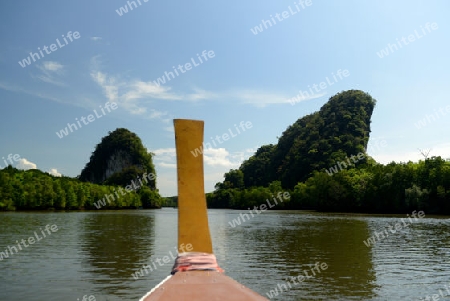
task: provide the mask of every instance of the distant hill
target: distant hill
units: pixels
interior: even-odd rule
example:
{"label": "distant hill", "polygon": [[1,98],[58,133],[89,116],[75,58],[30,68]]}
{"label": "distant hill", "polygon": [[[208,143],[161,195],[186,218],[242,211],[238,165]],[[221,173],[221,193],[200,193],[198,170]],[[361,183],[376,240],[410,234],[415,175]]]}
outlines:
{"label": "distant hill", "polygon": [[[244,187],[268,186],[272,181],[280,181],[284,188],[292,189],[299,182],[304,181],[310,177],[313,171],[319,171],[334,165],[339,161],[347,160],[350,156],[365,152],[369,138],[371,117],[376,101],[367,93],[357,90],[349,90],[337,94],[330,98],[328,102],[322,106],[318,112],[300,118],[283,132],[276,145],[265,145],[260,147],[254,155],[242,163],[239,169],[243,174]],[[366,163],[367,157],[358,161],[358,164]]]}
{"label": "distant hill", "polygon": [[156,176],[152,156],[143,145],[141,140],[135,133],[123,128],[119,128],[114,131],[107,134],[95,148],[88,162],[82,171],[79,177],[80,180],[97,184],[119,185],[124,186],[129,184],[146,173],[155,175],[148,178],[147,186],[152,189],[156,189],[156,184],[155,180]]}
{"label": "distant hill", "polygon": [[[160,208],[164,201],[156,188],[156,176],[151,154],[147,152],[141,141],[137,135],[125,129],[118,129],[102,139],[101,143],[97,145],[89,161],[78,178],[56,177],[38,170],[23,171],[9,166],[0,170],[0,210],[40,210],[55,209],[59,210],[82,209],[121,209],[144,208]],[[142,179],[146,176],[146,181]]]}

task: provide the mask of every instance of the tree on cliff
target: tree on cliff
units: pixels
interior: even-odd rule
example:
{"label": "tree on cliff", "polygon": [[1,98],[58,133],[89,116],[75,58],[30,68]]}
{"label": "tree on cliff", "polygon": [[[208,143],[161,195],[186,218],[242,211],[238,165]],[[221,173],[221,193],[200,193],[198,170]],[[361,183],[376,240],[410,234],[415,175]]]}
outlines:
{"label": "tree on cliff", "polygon": [[[80,180],[99,184],[122,185],[128,185],[132,180],[142,176],[145,173],[155,175],[155,170],[152,158],[152,154],[148,152],[142,143],[141,139],[135,134],[124,128],[119,128],[112,132],[109,132],[107,136],[103,137],[100,143],[96,147],[89,160],[79,177]],[[155,176],[147,182],[147,186],[152,189],[156,189]]]}
{"label": "tree on cliff", "polygon": [[[347,157],[365,152],[369,138],[370,128],[370,120],[376,101],[367,93],[357,90],[349,90],[334,95],[319,111],[299,119],[284,131],[276,145],[264,145],[251,157],[242,163],[239,169],[243,172],[245,187],[266,186],[273,181],[280,180],[284,188],[292,189],[298,182],[307,180],[314,171],[323,169],[335,165],[337,161],[344,161]],[[365,163],[366,159],[362,159],[357,164]]]}

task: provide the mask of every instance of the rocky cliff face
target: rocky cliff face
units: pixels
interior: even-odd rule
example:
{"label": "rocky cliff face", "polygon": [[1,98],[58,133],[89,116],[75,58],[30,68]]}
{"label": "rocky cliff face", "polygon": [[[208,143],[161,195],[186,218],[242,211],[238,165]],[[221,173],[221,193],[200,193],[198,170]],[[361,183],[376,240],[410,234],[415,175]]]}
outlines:
{"label": "rocky cliff face", "polygon": [[137,167],[138,169],[145,170],[144,166],[138,164],[134,164],[130,154],[122,150],[117,150],[111,155],[109,159],[106,160],[106,167],[101,179],[99,179],[102,183],[113,175],[113,174],[121,172],[124,170],[133,166]]}
{"label": "rocky cliff face", "polygon": [[[314,171],[318,171],[333,165],[338,161],[342,161],[351,156],[365,152],[369,138],[371,117],[376,101],[368,94],[359,90],[347,90],[333,96],[316,112],[300,118],[283,132],[276,145],[264,145],[256,153],[242,164],[240,168],[244,176],[245,187],[262,186],[267,186],[273,181],[281,181],[283,187],[292,188],[299,182],[304,181],[310,177]],[[359,160],[358,164],[364,164],[366,160]]]}
{"label": "rocky cliff face", "polygon": [[[131,181],[144,173],[156,173],[152,161],[152,157],[143,145],[139,137],[135,134],[126,129],[117,129],[113,132],[110,132],[108,136],[104,137],[101,142],[97,145],[95,150],[92,154],[90,160],[86,165],[79,176],[80,180],[100,184],[106,183],[110,184],[125,185]],[[155,181],[153,180],[147,185],[151,188],[155,188]]]}

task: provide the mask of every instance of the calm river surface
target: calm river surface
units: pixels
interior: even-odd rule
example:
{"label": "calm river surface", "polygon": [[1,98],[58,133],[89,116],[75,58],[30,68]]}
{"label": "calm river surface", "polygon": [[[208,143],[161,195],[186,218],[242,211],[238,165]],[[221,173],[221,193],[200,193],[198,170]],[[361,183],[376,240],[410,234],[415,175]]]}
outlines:
{"label": "calm river surface", "polygon": [[[234,228],[228,223],[247,211],[222,210],[209,210],[209,219],[214,248],[219,264],[231,277],[266,297],[269,292],[278,288],[278,295],[271,300],[420,300],[428,295],[439,294],[439,300],[450,300],[450,219],[427,216],[394,233],[388,232],[390,236],[379,240],[374,246],[368,247],[363,243],[376,231],[381,232],[398,223],[405,215],[383,216],[327,214],[299,211],[267,211]],[[4,252],[24,239],[37,236],[42,239],[0,261],[0,301],[16,300],[41,301],[82,300],[84,295],[95,296],[95,300],[137,300],[170,273],[173,261],[160,267],[135,281],[131,275],[146,264],[159,257],[174,255],[177,236],[177,209],[165,208],[160,210],[43,213],[0,213],[0,252]],[[328,268],[301,282],[289,283],[291,287],[287,292],[283,286],[291,276],[298,276],[311,269],[317,262],[326,263]],[[47,225],[57,225],[58,230],[44,237],[40,229],[44,230]]]}

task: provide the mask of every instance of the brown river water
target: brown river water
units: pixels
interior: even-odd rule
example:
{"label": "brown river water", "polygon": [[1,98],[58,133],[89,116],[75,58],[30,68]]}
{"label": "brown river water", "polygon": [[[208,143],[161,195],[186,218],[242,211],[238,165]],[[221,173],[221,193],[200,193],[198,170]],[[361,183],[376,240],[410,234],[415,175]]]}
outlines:
{"label": "brown river water", "polygon": [[[376,216],[372,215],[329,214],[302,211],[267,211],[251,217],[248,211],[226,210],[209,210],[209,219],[214,249],[219,264],[229,276],[271,300],[293,301],[298,300],[450,300],[450,217],[430,216],[408,220],[405,215]],[[25,300],[29,301],[94,300],[137,300],[171,273],[177,238],[177,209],[165,208],[160,210],[63,212],[26,212],[0,213],[0,301]],[[231,222],[240,217],[240,225]],[[143,265],[153,268],[145,272]],[[248,213],[244,223],[241,218]],[[373,236],[372,243],[366,241]],[[139,270],[143,275],[135,275]]]}

